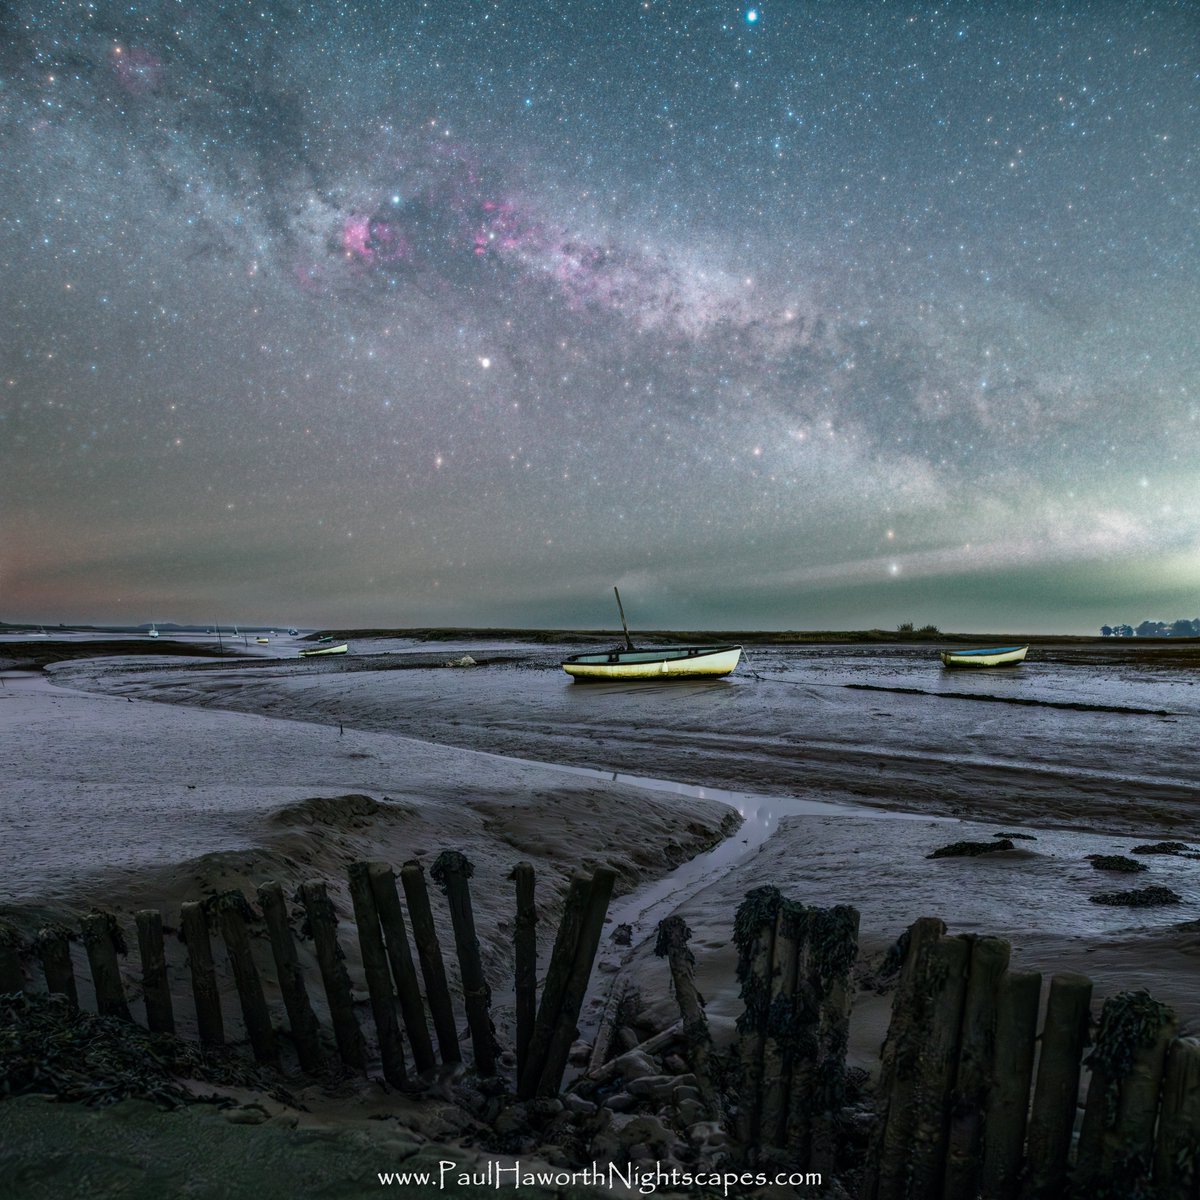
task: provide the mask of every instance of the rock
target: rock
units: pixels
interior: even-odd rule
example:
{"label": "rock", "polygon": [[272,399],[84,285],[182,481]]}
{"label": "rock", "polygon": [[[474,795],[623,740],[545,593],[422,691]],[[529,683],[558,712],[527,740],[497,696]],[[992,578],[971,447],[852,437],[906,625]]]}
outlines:
{"label": "rock", "polygon": [[628,1026],[622,1026],[616,1032],[613,1039],[613,1046],[620,1052],[626,1052],[635,1048],[641,1040],[637,1032]]}
{"label": "rock", "polygon": [[677,1103],[677,1110],[678,1118],[684,1127],[689,1127],[703,1120],[707,1115],[707,1111],[704,1105],[699,1100],[687,1099]]}
{"label": "rock", "polygon": [[264,1123],[268,1118],[267,1112],[261,1107],[257,1105],[245,1105],[224,1110],[223,1114],[226,1120],[233,1124],[250,1125],[256,1125]]}
{"label": "rock", "polygon": [[293,1114],[282,1113],[268,1119],[265,1123],[267,1126],[288,1129],[292,1129],[298,1127],[298,1117]]}
{"label": "rock", "polygon": [[664,1099],[668,1097],[676,1084],[676,1077],[667,1075],[656,1074],[637,1078],[628,1079],[626,1085],[628,1091],[633,1095],[641,1097],[651,1097],[655,1099]]}
{"label": "rock", "polygon": [[514,1105],[502,1110],[496,1117],[493,1123],[493,1127],[497,1133],[504,1135],[529,1133],[529,1126],[528,1117],[522,1105]]}
{"label": "rock", "polygon": [[630,1147],[643,1143],[659,1151],[665,1150],[674,1143],[675,1137],[659,1117],[647,1114],[636,1116],[619,1130],[619,1136],[623,1145]]}
{"label": "rock", "polygon": [[690,1084],[686,1084],[678,1083],[672,1091],[672,1099],[677,1105],[687,1101],[698,1101],[702,1100],[702,1095],[698,1087]]}
{"label": "rock", "polygon": [[614,1112],[624,1113],[632,1109],[637,1105],[637,1098],[627,1092],[618,1092],[610,1095],[602,1101],[602,1106]]}
{"label": "rock", "polygon": [[540,1097],[527,1102],[526,1108],[530,1118],[545,1121],[550,1119],[562,1113],[565,1107],[563,1101],[556,1097]]}
{"label": "rock", "polygon": [[473,667],[477,665],[476,660],[468,654],[456,659],[447,661],[445,665],[448,667]]}
{"label": "rock", "polygon": [[664,1070],[676,1075],[681,1075],[690,1072],[690,1066],[683,1057],[677,1054],[672,1054],[665,1057],[663,1061]]}
{"label": "rock", "polygon": [[580,1040],[572,1044],[568,1056],[568,1061],[573,1065],[582,1065],[586,1064],[590,1061],[591,1053],[591,1046],[588,1042]]}
{"label": "rock", "polygon": [[632,943],[632,926],[627,923],[623,923],[616,926],[610,935],[610,940],[616,945],[624,947],[629,947]]}
{"label": "rock", "polygon": [[728,1146],[728,1136],[718,1122],[707,1120],[698,1122],[689,1127],[686,1132],[689,1139],[694,1145],[701,1146],[711,1145],[712,1146]]}
{"label": "rock", "polygon": [[581,1116],[593,1116],[597,1110],[597,1105],[581,1096],[571,1093],[563,1096],[562,1101],[565,1111],[571,1114]]}
{"label": "rock", "polygon": [[619,1056],[613,1060],[611,1066],[624,1081],[650,1076],[658,1075],[659,1068],[652,1058],[643,1051],[631,1050]]}

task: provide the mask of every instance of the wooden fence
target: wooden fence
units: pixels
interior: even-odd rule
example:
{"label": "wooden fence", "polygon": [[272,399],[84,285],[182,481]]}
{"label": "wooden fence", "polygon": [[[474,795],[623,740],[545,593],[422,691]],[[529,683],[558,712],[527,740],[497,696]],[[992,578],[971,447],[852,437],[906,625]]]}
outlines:
{"label": "wooden fence", "polygon": [[[1109,997],[1092,1021],[1093,982],[1078,974],[1041,975],[1009,970],[1010,944],[994,936],[948,935],[942,921],[923,917],[906,932],[888,1035],[882,1049],[872,1139],[857,1163],[847,1161],[845,1086],[858,915],[852,907],[810,908],[766,886],[748,893],[734,922],[744,1009],[730,1054],[715,1051],[695,984],[686,924],[677,915],[660,924],[657,954],[667,959],[682,1017],[681,1030],[706,1116],[726,1125],[735,1156],[748,1165],[780,1164],[854,1181],[860,1200],[1200,1199],[1200,1041],[1178,1037],[1175,1015],[1143,991]],[[360,862],[349,868],[349,890],[374,1031],[374,1055],[385,1081],[405,1089],[439,1068],[464,1066],[455,1007],[465,1014],[474,1069],[481,1078],[497,1077],[501,1067],[471,903],[471,863],[454,851],[441,853],[429,872],[447,902],[462,984],[457,1006],[451,994],[423,867]],[[295,896],[317,962],[332,1038],[322,1036],[281,885],[267,882],[257,890],[258,914],[239,892],[183,904],[180,915],[197,1035],[209,1047],[227,1043],[213,935],[219,935],[237,995],[246,1038],[258,1062],[279,1066],[282,1033],[302,1073],[321,1075],[333,1065],[362,1073],[369,1055],[325,882],[306,882]],[[535,881],[531,865],[514,868],[515,1070],[511,1083],[519,1101],[558,1094],[616,878],[606,867],[571,881],[539,998],[537,984]],[[0,923],[0,992],[22,991],[29,957],[39,958],[48,990],[79,1004],[68,929],[51,925],[30,946]],[[122,929],[113,915],[95,911],[82,919],[81,933],[99,1014],[132,1019],[118,958],[127,951]],[[147,909],[134,915],[145,1020],[150,1031],[175,1032],[162,914]],[[262,984],[267,942],[288,1027],[277,1030]]]}
{"label": "wooden fence", "polygon": [[[181,904],[178,935],[186,948],[195,1026],[201,1044],[219,1048],[228,1042],[213,935],[223,942],[248,1044],[259,1063],[280,1067],[280,1032],[289,1039],[300,1071],[321,1076],[335,1063],[358,1073],[368,1069],[368,1043],[358,1019],[335,912],[324,881],[303,882],[294,896],[302,915],[302,937],[311,938],[337,1056],[333,1064],[309,993],[316,981],[305,977],[282,885],[269,881],[257,889],[258,913],[240,891]],[[397,874],[384,862],[356,862],[349,867],[349,890],[374,1031],[375,1054],[382,1077],[395,1088],[407,1088],[437,1068],[464,1065],[458,1025],[423,866],[412,859]],[[537,991],[535,880],[533,866],[521,862],[512,873],[515,889],[516,1088],[523,1099],[559,1092],[615,880],[609,868],[573,877],[539,1002]],[[440,853],[429,873],[448,903],[474,1070],[483,1079],[498,1075],[498,1048],[490,1014],[491,991],[483,971],[471,900],[472,865],[460,852]],[[70,947],[77,934],[63,925],[47,926],[31,944],[0,922],[0,994],[24,991],[28,960],[39,959],[48,992],[63,995],[73,1007],[80,1003]],[[129,951],[121,925],[112,914],[95,910],[82,918],[80,932],[99,1015],[133,1020],[119,961]],[[146,1028],[153,1032],[175,1033],[175,1002],[168,983],[167,946],[162,913],[147,909],[134,914]],[[266,940],[287,1023],[286,1030],[277,1030],[263,985]]]}
{"label": "wooden fence", "polygon": [[748,893],[735,924],[743,1001],[734,1077],[736,1113],[731,1130],[747,1162],[783,1161],[809,1171],[858,1176],[858,1200],[1037,1200],[1069,1196],[1097,1200],[1198,1200],[1200,1196],[1200,1041],[1179,1037],[1172,1011],[1140,990],[1105,999],[1097,1022],[1091,1020],[1092,982],[1081,974],[1054,974],[1043,1002],[1041,974],[1009,970],[1010,943],[996,937],[949,935],[940,919],[917,920],[901,941],[903,958],[876,1091],[876,1121],[864,1163],[847,1164],[839,1137],[850,1001],[849,976],[856,952],[857,914],[850,908],[808,909],[767,886]]}

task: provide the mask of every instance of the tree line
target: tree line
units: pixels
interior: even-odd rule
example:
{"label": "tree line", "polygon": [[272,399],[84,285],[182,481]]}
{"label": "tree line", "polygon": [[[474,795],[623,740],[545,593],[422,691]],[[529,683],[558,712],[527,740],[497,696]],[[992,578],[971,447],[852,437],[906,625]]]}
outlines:
{"label": "tree line", "polygon": [[1125,624],[1101,626],[1100,632],[1103,637],[1195,637],[1200,636],[1200,618],[1194,619],[1178,619],[1172,622],[1145,620],[1135,627]]}

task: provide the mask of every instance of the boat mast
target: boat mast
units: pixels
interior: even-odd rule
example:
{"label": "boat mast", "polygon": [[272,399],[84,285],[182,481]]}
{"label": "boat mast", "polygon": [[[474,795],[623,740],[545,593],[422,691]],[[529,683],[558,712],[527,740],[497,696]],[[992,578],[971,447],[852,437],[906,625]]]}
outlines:
{"label": "boat mast", "polygon": [[630,636],[618,589],[614,584],[614,589],[624,631],[627,648],[630,652],[635,649]]}

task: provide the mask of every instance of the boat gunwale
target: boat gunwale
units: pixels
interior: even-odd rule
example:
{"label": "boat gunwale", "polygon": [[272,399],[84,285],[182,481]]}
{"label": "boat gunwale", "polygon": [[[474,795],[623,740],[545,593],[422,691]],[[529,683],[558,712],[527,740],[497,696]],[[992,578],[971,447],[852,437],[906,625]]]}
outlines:
{"label": "boat gunwale", "polygon": [[947,649],[940,652],[953,656],[986,656],[1012,653],[1030,648],[1028,644],[1021,645],[1015,645],[991,648]]}

